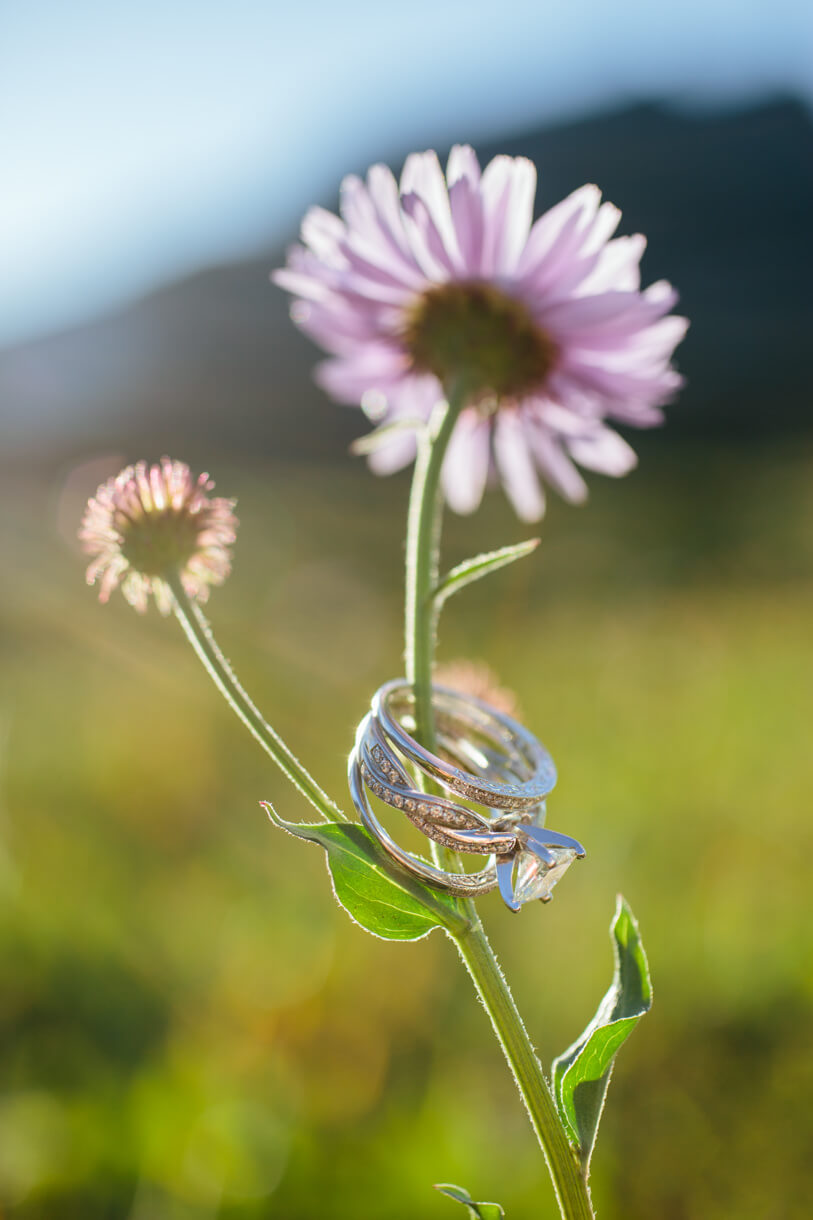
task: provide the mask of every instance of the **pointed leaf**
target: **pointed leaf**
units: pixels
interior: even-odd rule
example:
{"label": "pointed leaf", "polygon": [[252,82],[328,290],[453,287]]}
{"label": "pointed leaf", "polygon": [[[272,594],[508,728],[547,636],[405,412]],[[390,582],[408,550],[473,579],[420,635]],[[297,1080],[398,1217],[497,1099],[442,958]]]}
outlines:
{"label": "pointed leaf", "polygon": [[499,1204],[491,1202],[477,1202],[473,1201],[468,1191],[461,1187],[450,1184],[437,1184],[434,1188],[444,1195],[463,1204],[467,1210],[469,1220],[502,1220],[505,1214],[503,1209]]}
{"label": "pointed leaf", "polygon": [[453,594],[489,574],[515,561],[532,553],[538,546],[541,539],[535,538],[518,544],[502,548],[467,559],[448,572],[433,589],[430,596],[438,609]]}
{"label": "pointed leaf", "polygon": [[417,940],[439,926],[460,933],[467,925],[452,896],[424,885],[396,867],[374,838],[360,824],[351,822],[307,824],[285,822],[268,802],[261,803],[274,824],[296,837],[316,843],[324,848],[335,897],[355,922],[379,938],[395,940]]}
{"label": "pointed leaf", "polygon": [[393,438],[405,432],[421,432],[425,427],[427,422],[417,417],[413,418],[403,417],[384,424],[354,440],[349,447],[351,454],[355,456],[366,456],[389,444]]}
{"label": "pointed leaf", "polygon": [[637,923],[623,897],[619,895],[615,914],[610,930],[615,959],[614,978],[593,1019],[578,1040],[553,1063],[553,1091],[560,1117],[571,1141],[578,1146],[582,1165],[588,1167],[616,1053],[651,1005],[652,989],[648,966]]}

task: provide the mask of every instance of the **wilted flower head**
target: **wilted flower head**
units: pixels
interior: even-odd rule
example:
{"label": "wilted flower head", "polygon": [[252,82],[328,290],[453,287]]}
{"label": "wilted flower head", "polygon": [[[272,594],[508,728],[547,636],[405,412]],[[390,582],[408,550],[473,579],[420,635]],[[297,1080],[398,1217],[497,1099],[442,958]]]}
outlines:
{"label": "wilted flower head", "polygon": [[[458,145],[450,155],[445,177],[434,152],[410,155],[398,185],[388,167],[373,165],[365,183],[353,176],[342,183],[340,218],[318,207],[308,211],[301,227],[303,245],[291,249],[287,268],[275,273],[274,280],[297,297],[291,313],[297,323],[333,355],[317,370],[319,383],[338,400],[361,406],[379,422],[426,418],[452,383],[465,385],[469,404],[459,417],[444,464],[443,481],[447,501],[460,513],[476,509],[488,478],[499,475],[519,515],[531,521],[543,515],[544,499],[537,472],[569,501],[582,501],[587,488],[575,464],[615,476],[626,473],[636,462],[632,448],[603,422],[609,418],[644,428],[662,421],[661,409],[682,383],[669,361],[688,324],[685,319],[667,315],[678,297],[665,281],[640,291],[639,263],[646,241],[639,235],[611,240],[621,214],[594,186],[583,186],[532,223],[536,169],[526,158],[496,157],[482,173],[473,149]],[[369,459],[376,472],[389,473],[412,461],[417,448],[414,431],[396,431]]]}
{"label": "wilted flower head", "polygon": [[188,595],[202,602],[208,598],[209,586],[223,584],[230,571],[229,545],[235,541],[237,520],[233,512],[235,500],[207,497],[215,486],[206,473],[195,479],[187,464],[164,457],[159,464],[135,463],[101,485],[88,503],[79,533],[85,551],[94,557],[87,570],[88,584],[100,581],[100,601],[105,602],[118,584],[128,602],[143,614],[151,593],[162,615],[172,608],[172,595],[166,579],[177,572]]}

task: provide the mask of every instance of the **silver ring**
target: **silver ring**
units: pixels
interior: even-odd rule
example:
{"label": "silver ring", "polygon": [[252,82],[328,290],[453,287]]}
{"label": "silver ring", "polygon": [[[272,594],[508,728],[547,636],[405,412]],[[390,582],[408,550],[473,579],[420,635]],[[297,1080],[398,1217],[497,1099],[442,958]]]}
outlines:
{"label": "silver ring", "polygon": [[[361,722],[349,760],[348,779],[352,800],[362,822],[397,864],[426,883],[458,895],[475,896],[497,888],[512,911],[534,898],[550,901],[552,888],[573,860],[586,854],[579,841],[544,828],[545,798],[557,782],[554,762],[539,741],[519,723],[480,700],[434,685],[432,694],[439,753],[423,748],[407,730],[414,729],[414,695],[405,679],[384,684],[373,697],[370,711]],[[428,838],[453,851],[489,856],[485,869],[472,873],[445,871],[399,846],[382,825],[372,807],[369,792],[385,804],[404,813]],[[442,793],[425,792],[410,770],[439,784]]]}
{"label": "silver ring", "polygon": [[[383,685],[372,699],[372,714],[393,744],[421,770],[464,798],[489,807],[511,810],[525,810],[539,804],[555,786],[557,775],[552,758],[535,737],[516,721],[479,700],[438,685],[433,685],[433,705],[438,726],[459,722],[492,743],[495,750],[503,749],[512,761],[520,763],[519,782],[512,783],[465,771],[425,749],[406,732],[403,723],[414,703],[413,689],[405,680],[399,679]],[[400,719],[393,713],[400,710]]]}

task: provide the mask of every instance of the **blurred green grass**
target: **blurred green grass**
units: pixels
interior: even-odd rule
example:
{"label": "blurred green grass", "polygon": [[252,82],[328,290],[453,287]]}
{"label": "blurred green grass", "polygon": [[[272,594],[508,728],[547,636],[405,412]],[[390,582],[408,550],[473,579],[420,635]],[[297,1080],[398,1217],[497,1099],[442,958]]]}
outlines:
{"label": "blurred green grass", "polygon": [[[85,496],[101,476],[94,465],[47,479],[8,473],[0,490],[0,661],[0,1215],[29,1220],[162,1220],[446,1217],[457,1213],[430,1183],[460,1180],[478,1197],[500,1199],[511,1217],[554,1216],[550,1191],[521,1107],[452,947],[438,934],[417,945],[391,946],[366,937],[333,905],[320,852],[273,831],[257,805],[267,797],[290,819],[309,815],[218,699],[172,622],[96,603],[70,538]],[[654,437],[638,474],[619,483],[593,479],[591,504],[579,511],[552,502],[537,554],[452,601],[443,620],[440,659],[484,658],[519,696],[525,720],[551,748],[561,773],[548,820],[586,842],[589,860],[571,871],[552,905],[509,916],[494,895],[482,901],[485,918],[545,1063],[580,1031],[610,979],[608,924],[619,888],[639,915],[653,970],[656,1005],[620,1059],[594,1161],[594,1194],[603,1220],[795,1220],[808,1215],[813,1192],[809,1108],[813,1071],[813,925],[810,914],[813,681],[813,449],[805,442],[751,452],[717,444],[679,449]],[[263,710],[341,800],[346,752],[372,689],[399,671],[404,479],[381,481],[347,465],[214,469],[220,493],[238,495],[242,525],[232,581],[212,596],[211,615],[219,640]],[[497,495],[471,520],[447,519],[446,561],[528,536]]]}

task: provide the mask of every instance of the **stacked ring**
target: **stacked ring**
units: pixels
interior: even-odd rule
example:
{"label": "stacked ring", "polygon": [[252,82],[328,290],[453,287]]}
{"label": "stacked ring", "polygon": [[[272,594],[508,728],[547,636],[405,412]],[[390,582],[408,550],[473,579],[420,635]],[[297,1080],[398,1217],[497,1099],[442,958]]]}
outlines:
{"label": "stacked ring", "polygon": [[[498,887],[509,909],[516,910],[534,898],[549,902],[553,887],[574,859],[585,856],[579,841],[544,828],[545,799],[556,783],[556,768],[547,750],[521,724],[482,701],[441,686],[433,686],[432,699],[439,753],[428,750],[414,739],[414,696],[411,686],[401,678],[382,685],[373,698],[370,711],[361,722],[349,761],[349,783],[352,800],[361,820],[397,865],[430,885],[458,895],[475,896]],[[385,804],[404,813],[429,839],[451,851],[489,856],[485,868],[473,873],[447,871],[400,847],[381,824],[372,807],[369,792]],[[439,794],[422,790],[426,778],[442,790]]]}

